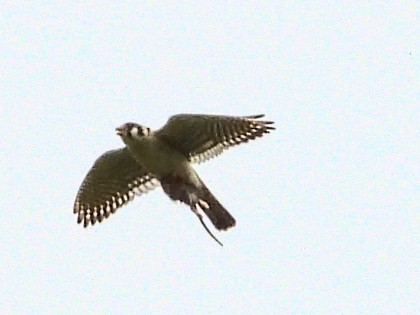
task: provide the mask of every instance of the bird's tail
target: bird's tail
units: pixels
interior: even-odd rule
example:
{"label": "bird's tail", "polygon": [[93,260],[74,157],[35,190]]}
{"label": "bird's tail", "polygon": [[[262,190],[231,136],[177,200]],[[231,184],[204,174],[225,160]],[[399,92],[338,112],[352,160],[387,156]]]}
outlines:
{"label": "bird's tail", "polygon": [[190,184],[185,183],[182,179],[176,176],[166,176],[160,179],[162,188],[169,197],[173,200],[177,200],[187,204],[194,209],[199,206],[218,230],[226,230],[229,228],[234,226],[236,222],[232,216],[217,200],[206,186],[200,179],[201,187],[197,188]]}
{"label": "bird's tail", "polygon": [[213,224],[218,230],[226,230],[231,227],[235,226],[236,222],[232,215],[224,208],[205,185],[202,181],[202,186],[198,193],[198,199],[197,203]]}

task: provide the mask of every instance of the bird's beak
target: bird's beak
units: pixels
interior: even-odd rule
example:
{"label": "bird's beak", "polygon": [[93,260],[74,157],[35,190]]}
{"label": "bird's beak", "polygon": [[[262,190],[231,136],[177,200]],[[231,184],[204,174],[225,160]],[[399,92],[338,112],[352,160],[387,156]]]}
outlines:
{"label": "bird's beak", "polygon": [[118,127],[114,130],[116,130],[116,134],[119,136],[124,137],[122,136],[126,136],[126,128],[123,127],[125,126],[122,126]]}

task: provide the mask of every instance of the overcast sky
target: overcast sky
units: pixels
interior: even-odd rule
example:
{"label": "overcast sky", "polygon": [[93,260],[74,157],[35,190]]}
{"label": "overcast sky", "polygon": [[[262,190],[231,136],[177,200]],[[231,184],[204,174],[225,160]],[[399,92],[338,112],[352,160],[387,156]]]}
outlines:
{"label": "overcast sky", "polygon": [[[0,11],[0,189],[0,314],[418,314],[419,276],[419,132],[419,49],[418,4],[414,1],[330,1],[318,2],[274,1],[211,1],[143,3],[138,1],[28,1],[21,4],[3,2]],[[114,128],[130,120],[157,129],[172,115],[180,113],[196,113],[235,115],[266,114],[267,120],[274,120],[277,130],[263,138],[235,148],[196,168],[208,187],[237,220],[237,226],[227,232],[213,232],[225,244],[222,248],[209,237],[187,206],[172,202],[160,189],[136,199],[103,222],[87,230],[77,224],[72,205],[80,184],[96,158],[106,151],[124,146]]]}

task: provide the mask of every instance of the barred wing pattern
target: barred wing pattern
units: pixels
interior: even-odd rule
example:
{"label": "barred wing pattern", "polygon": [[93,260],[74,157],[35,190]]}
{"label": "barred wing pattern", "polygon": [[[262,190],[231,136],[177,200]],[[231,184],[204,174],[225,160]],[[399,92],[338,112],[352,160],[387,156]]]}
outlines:
{"label": "barred wing pattern", "polygon": [[156,136],[160,137],[172,147],[186,156],[190,162],[199,163],[206,161],[220,154],[225,150],[229,148],[249,141],[262,136],[275,128],[271,126],[272,121],[257,120],[265,115],[258,115],[238,117],[230,116],[206,115],[182,114],[172,116],[164,126],[156,132]]}
{"label": "barred wing pattern", "polygon": [[156,178],[141,167],[133,158],[126,148],[106,152],[96,160],[94,164],[87,174],[77,194],[74,206],[74,211],[78,216],[78,223],[82,222],[85,228],[90,224],[94,225],[97,221],[101,222],[111,214],[134,198],[135,195],[140,195],[153,189],[160,184]]}

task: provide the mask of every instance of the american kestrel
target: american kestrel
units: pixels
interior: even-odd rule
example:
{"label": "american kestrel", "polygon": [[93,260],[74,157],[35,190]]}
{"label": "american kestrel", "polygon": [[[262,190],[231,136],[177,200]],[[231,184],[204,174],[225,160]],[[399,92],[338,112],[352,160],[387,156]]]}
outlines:
{"label": "american kestrel", "polygon": [[183,114],[172,116],[161,129],[154,131],[147,127],[134,123],[127,123],[115,129],[126,147],[106,152],[96,160],[84,179],[79,189],[74,206],[74,211],[77,215],[77,223],[83,222],[84,227],[100,222],[121,207],[138,195],[145,193],[160,185],[165,193],[172,199],[189,205],[191,210],[196,214],[207,231],[217,242],[221,244],[211,233],[205,225],[199,210],[203,211],[218,230],[225,230],[234,226],[236,221],[232,216],[216,199],[192,167],[192,163],[201,163],[214,157],[231,147],[262,136],[275,128],[271,126],[274,122],[258,120],[265,115],[259,115],[239,117],[211,115]]}

